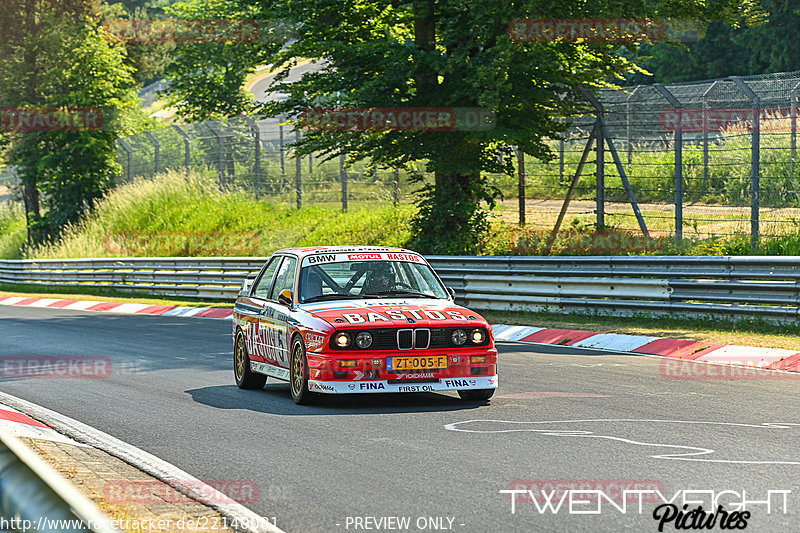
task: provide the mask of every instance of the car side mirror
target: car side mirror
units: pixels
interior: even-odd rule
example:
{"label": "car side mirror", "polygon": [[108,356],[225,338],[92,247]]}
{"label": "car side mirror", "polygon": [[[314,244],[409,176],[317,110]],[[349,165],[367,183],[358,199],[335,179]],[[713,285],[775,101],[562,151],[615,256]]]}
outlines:
{"label": "car side mirror", "polygon": [[455,290],[451,287],[447,287],[446,289],[452,300],[455,300],[456,296]]}
{"label": "car side mirror", "polygon": [[248,276],[243,281],[239,293],[240,295],[244,296],[248,295],[253,284],[256,278]]}
{"label": "car side mirror", "polygon": [[278,302],[282,304],[287,306],[291,306],[293,297],[291,290],[285,289],[281,291],[278,297]]}

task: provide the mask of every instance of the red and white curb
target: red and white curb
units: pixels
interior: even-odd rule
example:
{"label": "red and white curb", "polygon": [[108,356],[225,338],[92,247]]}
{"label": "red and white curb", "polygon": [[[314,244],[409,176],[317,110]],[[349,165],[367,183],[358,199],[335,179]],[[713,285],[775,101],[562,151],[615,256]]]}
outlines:
{"label": "red and white curb", "polygon": [[0,305],[66,309],[73,310],[106,312],[131,314],[189,317],[213,319],[229,319],[233,313],[233,309],[226,308],[185,307],[179,306],[155,305],[132,303],[126,303],[61,299],[20,297],[0,297]]}
{"label": "red and white curb", "polygon": [[58,442],[65,443],[77,446],[86,447],[86,445],[73,440],[57,432],[48,426],[13,408],[0,404],[0,432],[7,435]]}
{"label": "red and white curb", "polygon": [[199,502],[203,502],[233,523],[239,525],[236,529],[245,533],[286,533],[265,518],[236,502],[230,503],[230,498],[221,493],[216,489],[175,466],[149,453],[79,421],[25,400],[0,391],[0,410],[4,410],[24,416],[20,411],[24,411],[47,423],[91,447],[99,449],[118,458],[173,487],[177,491]]}
{"label": "red and white curb", "polygon": [[648,355],[719,364],[756,367],[762,369],[800,372],[800,349],[796,350],[729,345],[700,341],[662,338],[658,337],[596,332],[580,330],[557,329],[523,326],[501,325],[492,325],[496,341],[515,342],[564,346]]}

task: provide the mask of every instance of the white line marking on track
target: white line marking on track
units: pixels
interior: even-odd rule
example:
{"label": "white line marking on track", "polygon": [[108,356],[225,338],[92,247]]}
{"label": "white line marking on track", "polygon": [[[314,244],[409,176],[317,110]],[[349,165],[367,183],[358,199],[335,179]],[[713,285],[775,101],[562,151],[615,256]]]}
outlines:
{"label": "white line marking on track", "polygon": [[497,433],[530,432],[547,436],[604,439],[622,442],[639,446],[671,448],[687,450],[687,453],[664,454],[649,456],[658,459],[733,464],[764,464],[787,465],[800,465],[800,461],[766,460],[733,460],[698,458],[693,456],[699,456],[713,454],[716,450],[708,448],[670,444],[643,442],[611,435],[598,435],[591,431],[576,429],[535,429],[531,428],[513,429],[492,429],[484,430],[460,429],[460,425],[475,423],[488,423],[516,425],[545,425],[591,423],[654,423],[665,424],[710,425],[762,429],[790,429],[800,425],[796,423],[779,423],[767,422],[759,424],[751,424],[728,422],[696,421],[646,419],[586,419],[576,420],[536,421],[532,422],[499,420],[470,420],[448,424],[444,426],[446,430],[471,433]]}

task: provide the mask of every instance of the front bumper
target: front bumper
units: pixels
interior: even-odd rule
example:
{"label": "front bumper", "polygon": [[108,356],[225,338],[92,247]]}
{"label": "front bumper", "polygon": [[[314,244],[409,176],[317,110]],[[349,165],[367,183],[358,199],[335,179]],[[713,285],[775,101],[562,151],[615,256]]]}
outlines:
{"label": "front bumper", "polygon": [[391,383],[387,380],[355,381],[332,381],[308,380],[308,389],[312,392],[328,394],[380,393],[438,392],[442,391],[465,390],[492,389],[497,388],[498,382],[497,374],[493,376],[476,376],[438,379],[438,382],[416,382],[412,381]]}

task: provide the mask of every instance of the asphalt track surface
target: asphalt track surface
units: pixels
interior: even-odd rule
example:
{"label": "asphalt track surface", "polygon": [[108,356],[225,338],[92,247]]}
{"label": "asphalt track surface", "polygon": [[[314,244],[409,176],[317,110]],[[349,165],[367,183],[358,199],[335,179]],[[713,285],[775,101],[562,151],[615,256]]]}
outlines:
{"label": "asphalt track surface", "polygon": [[[769,491],[789,491],[785,507],[780,494],[773,492],[771,510],[764,504],[753,504],[746,531],[797,531],[800,469],[800,414],[797,409],[797,382],[777,379],[747,380],[679,380],[663,378],[662,359],[557,347],[500,345],[500,388],[490,403],[465,403],[448,394],[333,397],[319,406],[299,407],[291,401],[287,385],[271,380],[262,391],[241,391],[233,384],[230,327],[228,321],[91,313],[49,309],[0,307],[0,356],[86,355],[111,357],[113,371],[107,379],[35,380],[2,380],[0,389],[91,425],[158,456],[204,480],[252,480],[260,486],[258,500],[245,505],[262,516],[275,517],[278,526],[288,532],[385,531],[429,531],[486,532],[503,531],[658,531],[651,503],[645,503],[642,512],[631,502],[623,512],[606,502],[599,514],[571,515],[566,503],[556,512],[540,512],[532,502],[518,501],[512,515],[510,495],[498,491],[522,486],[547,488],[547,479],[588,484],[612,495],[615,481],[628,480],[663,486],[665,497],[687,490],[732,491],[719,500],[728,504],[742,500],[766,500]],[[409,529],[391,529],[397,522],[374,522],[389,517],[409,517]],[[598,509],[596,505],[573,506],[574,510]],[[689,500],[709,497],[681,492]]]}

